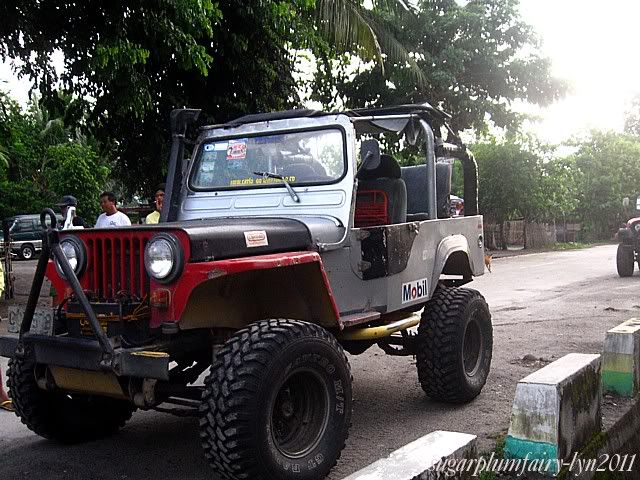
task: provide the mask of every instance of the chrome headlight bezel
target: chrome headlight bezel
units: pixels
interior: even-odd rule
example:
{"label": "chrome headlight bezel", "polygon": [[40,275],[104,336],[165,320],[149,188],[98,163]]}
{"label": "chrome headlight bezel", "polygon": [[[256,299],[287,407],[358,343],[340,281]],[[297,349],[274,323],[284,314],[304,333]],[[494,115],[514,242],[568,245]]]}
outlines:
{"label": "chrome headlight bezel", "polygon": [[[65,236],[60,242],[60,246],[63,253],[69,262],[75,274],[78,279],[83,273],[87,264],[87,256],[84,244],[77,236]],[[64,279],[68,280],[62,269],[57,258],[54,262],[56,270],[59,276]],[[75,255],[76,263],[75,268],[69,255],[67,255],[69,248],[73,249]]]}
{"label": "chrome headlight bezel", "polygon": [[[144,258],[144,263],[145,269],[150,278],[159,283],[166,284],[173,282],[182,272],[184,265],[184,255],[179,241],[175,235],[168,233],[160,233],[153,236],[149,241],[145,247]],[[162,242],[169,248],[172,262],[170,267],[167,273],[161,276],[154,273],[150,266],[151,258],[151,249],[157,242]]]}

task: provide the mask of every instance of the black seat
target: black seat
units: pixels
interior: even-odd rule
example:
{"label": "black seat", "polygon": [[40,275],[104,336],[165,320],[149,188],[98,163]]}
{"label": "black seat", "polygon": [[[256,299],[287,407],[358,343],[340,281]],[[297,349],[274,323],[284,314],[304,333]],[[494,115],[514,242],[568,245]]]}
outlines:
{"label": "black seat", "polygon": [[405,223],[407,215],[407,189],[405,183],[401,178],[401,168],[395,159],[389,155],[383,154],[380,158],[380,162],[377,168],[370,170],[361,170],[358,175],[358,189],[356,201],[356,226],[364,226]]}
{"label": "black seat", "polygon": [[[407,192],[407,221],[421,221],[429,219],[428,213],[426,192],[427,178],[427,167],[425,163],[420,165],[401,168],[401,175],[406,184]],[[450,215],[449,209],[451,185],[451,179],[452,165],[447,162],[436,162],[436,188],[437,214],[438,218],[448,218]]]}

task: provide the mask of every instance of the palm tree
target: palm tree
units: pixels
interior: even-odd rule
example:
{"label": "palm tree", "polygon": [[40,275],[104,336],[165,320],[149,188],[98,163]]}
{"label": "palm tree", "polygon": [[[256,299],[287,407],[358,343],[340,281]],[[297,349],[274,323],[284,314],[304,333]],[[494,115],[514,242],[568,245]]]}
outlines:
{"label": "palm tree", "polygon": [[360,0],[318,0],[316,4],[316,21],[323,36],[340,51],[355,51],[366,60],[377,60],[384,75],[384,66],[383,55],[393,62],[404,62],[409,64],[420,85],[424,82],[424,75],[408,51],[395,36],[390,22],[386,20],[381,13],[385,16],[401,22],[404,15],[414,14],[414,9],[402,0],[374,0],[372,9],[365,8]]}

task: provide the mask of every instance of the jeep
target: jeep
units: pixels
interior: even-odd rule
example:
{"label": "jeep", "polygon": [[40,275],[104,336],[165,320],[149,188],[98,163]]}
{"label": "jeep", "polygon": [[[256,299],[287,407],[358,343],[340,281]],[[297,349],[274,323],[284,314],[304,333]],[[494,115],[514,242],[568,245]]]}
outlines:
{"label": "jeep", "polygon": [[[227,479],[320,479],[336,464],[347,438],[352,409],[352,377],[346,352],[357,356],[375,345],[390,355],[416,356],[418,380],[431,399],[455,403],[469,402],[481,392],[489,373],[492,354],[491,312],[478,291],[460,287],[484,272],[483,219],[478,213],[476,161],[448,124],[449,115],[427,103],[386,108],[325,112],[301,110],[251,115],[200,129],[191,155],[186,155],[186,130],[197,121],[199,110],[172,111],[172,142],[164,204],[159,224],[110,229],[57,231],[52,210],[42,212],[43,246],[27,305],[14,335],[0,336],[0,354],[9,357],[9,387],[17,415],[36,434],[63,442],[79,442],[116,432],[138,408],[198,417],[202,448],[217,476]],[[463,162],[465,216],[450,218],[452,162]],[[34,321],[37,302],[45,275],[57,292],[55,305],[47,314],[50,321]],[[422,156],[420,165],[402,167],[390,153],[404,147]]]}
{"label": "jeep", "polygon": [[640,251],[640,217],[636,217],[630,219],[623,227],[619,228],[617,235],[619,243],[617,249],[616,261],[617,271],[620,277],[629,277],[633,275],[636,261],[640,261],[638,254]]}

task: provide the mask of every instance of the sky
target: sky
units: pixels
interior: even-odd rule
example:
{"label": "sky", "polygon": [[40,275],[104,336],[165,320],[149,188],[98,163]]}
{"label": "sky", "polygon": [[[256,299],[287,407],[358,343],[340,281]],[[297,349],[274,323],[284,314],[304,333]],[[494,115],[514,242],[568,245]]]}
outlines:
{"label": "sky", "polygon": [[593,0],[521,0],[521,14],[523,19],[533,26],[543,43],[542,52],[552,59],[552,74],[568,81],[573,89],[564,99],[549,107],[538,110],[523,109],[540,115],[543,121],[528,127],[542,139],[550,143],[559,143],[569,137],[583,133],[593,128],[605,130],[621,131],[624,123],[624,113],[631,98],[640,91],[640,64],[636,50],[640,44],[640,3],[636,0],[609,0],[605,2]]}
{"label": "sky", "polygon": [[[535,123],[529,124],[525,127],[546,143],[557,144],[574,136],[583,134],[593,128],[597,129],[622,131],[625,111],[631,98],[640,91],[640,63],[636,49],[640,46],[640,1],[635,0],[538,0],[520,0],[521,17],[533,26],[542,42],[542,53],[552,59],[552,74],[568,81],[572,91],[562,100],[542,109],[527,105],[517,104],[518,111],[535,115],[541,119]],[[22,103],[27,102],[29,83],[14,76],[8,64],[0,64],[0,87]]]}

